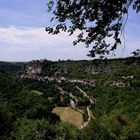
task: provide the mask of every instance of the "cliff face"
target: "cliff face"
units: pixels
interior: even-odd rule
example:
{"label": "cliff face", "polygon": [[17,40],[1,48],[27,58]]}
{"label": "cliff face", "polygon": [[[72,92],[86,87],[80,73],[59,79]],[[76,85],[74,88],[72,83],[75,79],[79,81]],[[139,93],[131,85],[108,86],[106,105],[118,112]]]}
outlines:
{"label": "cliff face", "polygon": [[117,67],[115,66],[111,66],[107,65],[107,66],[102,65],[98,66],[92,65],[94,66],[90,66],[86,68],[85,67],[85,71],[87,71],[88,73],[97,74],[95,73],[106,72],[111,72]]}
{"label": "cliff face", "polygon": [[27,77],[32,77],[41,75],[42,71],[42,63],[39,61],[32,61],[28,63],[24,66],[24,70],[22,72],[21,76],[22,78]]}
{"label": "cliff face", "polygon": [[79,83],[93,85],[100,83],[104,84],[105,85],[126,86],[130,86],[130,84],[133,79],[137,80],[139,78],[139,74],[138,74],[140,66],[139,61],[139,59],[127,59],[120,60],[116,59],[118,60],[109,60],[108,64],[106,64],[102,62],[98,64],[93,62],[94,61],[68,61],[58,62],[46,61],[42,61],[36,60],[38,61],[32,61],[26,64],[22,73],[20,77],[24,79],[28,78],[45,81],[46,80],[51,81],[55,81],[60,82],[67,81],[71,83]]}
{"label": "cliff face", "polygon": [[41,70],[42,70],[41,66],[30,66],[25,69],[27,70],[25,70],[27,75],[37,75],[41,74]]}
{"label": "cliff face", "polygon": [[[96,75],[98,73],[104,73],[108,74],[114,72],[118,73],[115,75],[120,75],[120,77],[126,75],[127,77],[125,70],[130,71],[131,71],[131,68],[129,67],[136,67],[136,69],[139,65],[139,58],[128,58],[124,59],[115,59],[104,61],[99,60],[97,61],[61,61],[55,62],[44,60],[38,61],[40,60],[32,61],[26,64],[23,71],[21,75],[21,77],[28,77],[30,78],[42,76],[40,77],[47,77],[45,76],[59,78],[63,77],[81,79],[93,79]],[[132,72],[131,75],[133,74]]]}

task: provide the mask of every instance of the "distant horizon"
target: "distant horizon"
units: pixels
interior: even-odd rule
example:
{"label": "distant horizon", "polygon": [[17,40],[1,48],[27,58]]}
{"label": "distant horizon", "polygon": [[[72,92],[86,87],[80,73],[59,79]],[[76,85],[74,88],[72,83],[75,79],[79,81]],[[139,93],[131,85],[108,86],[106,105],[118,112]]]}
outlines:
{"label": "distant horizon", "polygon": [[[85,59],[64,59],[52,60],[45,58],[43,59],[33,59],[26,61],[10,61],[0,60],[0,62],[14,63],[25,63],[33,61],[37,61],[40,60],[38,61],[45,60],[54,62],[58,62],[61,61],[59,62],[64,61],[91,61],[97,59],[95,60],[99,59],[97,60],[103,60],[99,58]],[[119,59],[123,59],[135,57],[136,56],[128,56],[126,57],[121,57],[111,58],[107,58],[107,60],[112,60]],[[140,57],[139,55],[138,57],[135,58],[137,58]]]}

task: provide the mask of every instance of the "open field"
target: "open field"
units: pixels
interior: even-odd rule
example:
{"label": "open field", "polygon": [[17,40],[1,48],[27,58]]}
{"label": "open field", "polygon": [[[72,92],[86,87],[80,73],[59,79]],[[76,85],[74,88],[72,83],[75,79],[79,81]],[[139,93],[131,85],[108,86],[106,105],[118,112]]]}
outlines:
{"label": "open field", "polygon": [[78,127],[80,127],[81,126],[83,121],[82,120],[82,114],[74,110],[69,107],[55,107],[53,111],[54,114],[55,112],[58,116],[59,114],[59,116],[62,121],[63,122],[67,122],[72,124]]}
{"label": "open field", "polygon": [[43,95],[43,93],[39,91],[35,90],[31,90],[31,92],[36,94],[39,95]]}

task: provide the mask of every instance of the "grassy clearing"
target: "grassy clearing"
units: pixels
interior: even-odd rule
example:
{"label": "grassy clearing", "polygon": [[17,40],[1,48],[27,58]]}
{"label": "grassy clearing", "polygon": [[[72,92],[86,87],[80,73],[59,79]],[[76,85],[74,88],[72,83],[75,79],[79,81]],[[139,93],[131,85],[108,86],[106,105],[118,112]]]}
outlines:
{"label": "grassy clearing", "polygon": [[36,94],[39,95],[43,95],[43,93],[39,91],[35,90],[31,90],[31,92]]}
{"label": "grassy clearing", "polygon": [[63,123],[64,122],[70,123],[78,127],[82,125],[83,120],[82,119],[82,114],[81,113],[74,110],[69,107],[55,107],[53,111],[55,113],[58,115],[59,115],[59,116]]}

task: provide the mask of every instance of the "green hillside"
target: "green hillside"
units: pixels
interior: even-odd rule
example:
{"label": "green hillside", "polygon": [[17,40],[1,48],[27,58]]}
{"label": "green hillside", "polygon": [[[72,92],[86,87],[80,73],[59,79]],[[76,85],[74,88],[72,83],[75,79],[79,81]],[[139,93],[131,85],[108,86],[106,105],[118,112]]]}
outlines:
{"label": "green hillside", "polygon": [[0,63],[0,131],[0,140],[78,140],[140,140],[140,63],[140,58],[132,57],[131,58],[106,60],[82,61],[61,61],[57,62],[49,61],[32,61],[28,63],[23,67],[23,63],[16,64]]}
{"label": "green hillside", "polygon": [[24,62],[16,62],[10,63],[12,62],[6,62],[0,61],[0,69],[5,71],[11,74],[17,74],[21,71],[22,71],[23,68],[26,63]]}

